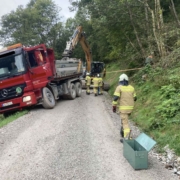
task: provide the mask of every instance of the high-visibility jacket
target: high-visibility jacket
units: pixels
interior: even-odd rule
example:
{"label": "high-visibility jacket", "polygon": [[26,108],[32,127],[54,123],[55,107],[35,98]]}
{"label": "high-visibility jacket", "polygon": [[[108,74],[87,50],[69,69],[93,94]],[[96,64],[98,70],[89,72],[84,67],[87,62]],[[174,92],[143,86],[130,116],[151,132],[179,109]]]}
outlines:
{"label": "high-visibility jacket", "polygon": [[[133,86],[129,85],[128,86],[118,85],[114,93],[114,96],[119,97],[119,105],[120,103],[119,109],[120,113],[131,113],[134,107],[134,99],[136,96],[136,94]],[[117,105],[117,101],[113,101],[112,105]]]}
{"label": "high-visibility jacket", "polygon": [[91,84],[91,80],[90,76],[86,76],[85,81],[86,81],[86,85],[90,85]]}
{"label": "high-visibility jacket", "polygon": [[100,76],[98,79],[99,79],[99,86],[102,86],[103,84],[103,80]]}
{"label": "high-visibility jacket", "polygon": [[99,78],[95,77],[93,79],[93,85],[94,87],[98,87],[99,85]]}

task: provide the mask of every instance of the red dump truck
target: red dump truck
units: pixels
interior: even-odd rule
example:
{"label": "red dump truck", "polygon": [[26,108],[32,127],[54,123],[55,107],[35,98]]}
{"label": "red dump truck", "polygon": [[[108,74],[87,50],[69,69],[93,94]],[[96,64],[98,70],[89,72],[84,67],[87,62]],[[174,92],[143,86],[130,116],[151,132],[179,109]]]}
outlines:
{"label": "red dump truck", "polygon": [[74,99],[79,96],[81,96],[82,87],[81,78],[83,72],[81,60],[65,57],[60,60],[55,60],[54,52],[53,49],[48,48],[43,44],[31,47],[24,47],[21,43],[9,46],[0,50],[0,113],[2,114],[10,111],[22,109],[24,107],[40,104],[47,109],[53,108],[56,104],[56,100],[62,96],[68,99]]}

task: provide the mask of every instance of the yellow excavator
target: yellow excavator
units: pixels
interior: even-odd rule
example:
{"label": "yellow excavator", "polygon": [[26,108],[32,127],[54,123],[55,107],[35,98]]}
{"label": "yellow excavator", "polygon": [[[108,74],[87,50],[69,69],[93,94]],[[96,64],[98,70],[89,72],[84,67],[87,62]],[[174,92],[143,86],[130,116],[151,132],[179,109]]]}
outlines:
{"label": "yellow excavator", "polygon": [[[82,26],[78,26],[75,30],[72,36],[69,41],[67,41],[65,50],[64,51],[62,55],[64,57],[71,57],[73,52],[73,51],[78,43],[78,42],[80,43],[83,50],[85,54],[86,62],[86,66],[84,71],[83,78],[84,78],[85,78],[87,72],[90,73],[91,79],[97,75],[98,74],[99,74],[104,78],[106,74],[105,64],[103,62],[95,61],[92,60],[92,54],[91,49],[86,39],[85,34],[83,31],[83,30]],[[110,87],[109,83],[105,82],[103,82],[103,89],[106,91],[108,91]],[[83,86],[84,88],[85,83],[84,79],[83,79],[82,78]]]}

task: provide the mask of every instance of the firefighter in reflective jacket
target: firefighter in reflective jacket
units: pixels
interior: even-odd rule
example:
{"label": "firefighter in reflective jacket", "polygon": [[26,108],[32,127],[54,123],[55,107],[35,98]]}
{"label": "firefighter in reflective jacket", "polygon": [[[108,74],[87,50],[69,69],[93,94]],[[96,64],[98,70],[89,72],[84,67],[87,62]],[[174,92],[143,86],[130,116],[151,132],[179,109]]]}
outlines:
{"label": "firefighter in reflective jacket", "polygon": [[[119,84],[116,89],[114,93],[114,99],[112,103],[113,107],[113,111],[115,114],[116,110],[117,102],[119,99],[119,104],[120,104],[119,108],[121,121],[121,130],[120,134],[121,134],[123,138],[127,139],[130,134],[130,128],[128,120],[128,117],[131,113],[134,107],[134,101],[136,101],[137,100],[135,91],[133,86],[129,85],[128,80],[128,76],[125,74],[121,74],[119,78]],[[119,140],[122,142],[123,142],[123,139]]]}
{"label": "firefighter in reflective jacket", "polygon": [[102,77],[98,74],[99,83],[98,84],[98,94],[101,95],[103,94],[103,81]]}
{"label": "firefighter in reflective jacket", "polygon": [[91,81],[90,72],[89,74],[87,71],[85,80],[86,82],[86,94],[89,95],[90,95],[90,87]]}
{"label": "firefighter in reflective jacket", "polygon": [[99,80],[99,76],[98,78],[99,74],[97,74],[96,77],[93,78],[93,85],[94,95],[97,96],[98,92]]}

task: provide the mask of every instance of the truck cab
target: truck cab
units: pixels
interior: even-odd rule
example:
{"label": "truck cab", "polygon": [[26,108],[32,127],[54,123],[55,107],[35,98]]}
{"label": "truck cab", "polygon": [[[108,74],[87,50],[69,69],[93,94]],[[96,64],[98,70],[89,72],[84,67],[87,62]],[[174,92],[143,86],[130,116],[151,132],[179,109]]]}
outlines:
{"label": "truck cab", "polygon": [[80,77],[82,74],[81,61],[76,59],[60,60],[55,61],[54,53],[53,49],[48,48],[43,44],[35,46],[29,47],[24,47],[20,43],[1,49],[0,52],[0,113],[21,109],[24,107],[30,106],[38,104],[42,104],[44,108],[49,109],[54,107],[56,103],[55,101],[61,96],[65,96],[70,99],[74,99],[81,95],[81,82]]}
{"label": "truck cab", "polygon": [[104,73],[105,69],[105,64],[102,62],[95,61],[91,63],[91,76],[94,77],[98,74],[102,75],[100,76],[103,77],[105,76],[105,71]]}
{"label": "truck cab", "polygon": [[48,66],[50,69],[50,63],[47,62],[45,56],[44,50],[42,51],[43,47],[29,48],[23,48],[22,44],[16,44],[0,50],[0,114],[8,110],[11,110],[19,108],[20,109],[25,106],[36,104],[41,97],[41,93],[40,92],[42,87],[43,87],[47,84],[48,80],[47,78],[53,76],[51,68],[48,72]]}

